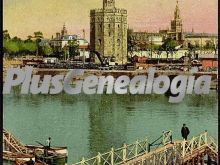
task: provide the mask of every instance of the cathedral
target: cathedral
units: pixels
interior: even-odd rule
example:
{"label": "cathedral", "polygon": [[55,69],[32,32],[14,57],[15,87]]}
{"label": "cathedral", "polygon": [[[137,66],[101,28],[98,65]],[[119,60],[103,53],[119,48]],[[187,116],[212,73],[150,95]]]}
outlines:
{"label": "cathedral", "polygon": [[127,63],[127,10],[123,9],[119,9],[115,7],[115,0],[103,0],[103,8],[99,9],[94,9],[90,11],[90,49],[93,50],[98,51],[102,56],[107,57],[112,57],[116,59],[115,63],[122,64]]}

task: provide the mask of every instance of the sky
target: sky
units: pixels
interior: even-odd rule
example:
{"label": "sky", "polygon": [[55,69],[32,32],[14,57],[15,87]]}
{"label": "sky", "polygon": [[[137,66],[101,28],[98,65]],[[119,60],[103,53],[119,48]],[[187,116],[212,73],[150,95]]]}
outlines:
{"label": "sky", "polygon": [[[102,7],[102,0],[3,0],[3,29],[8,29],[10,36],[17,36],[24,39],[29,35],[31,35],[36,31],[42,31],[45,38],[49,38],[57,32],[60,32],[63,25],[65,23],[69,34],[77,34],[82,36],[83,29],[85,29],[87,39],[89,40],[89,14],[91,9],[100,8]],[[116,7],[127,9],[128,13],[128,23],[129,27],[134,29],[134,31],[141,31],[156,32],[160,29],[165,29],[170,28],[170,22],[173,17],[176,4],[176,0],[116,0]],[[218,0],[179,0],[179,7],[181,12],[181,16],[183,20],[183,27],[184,31],[192,31],[192,27],[195,32],[218,33]]]}

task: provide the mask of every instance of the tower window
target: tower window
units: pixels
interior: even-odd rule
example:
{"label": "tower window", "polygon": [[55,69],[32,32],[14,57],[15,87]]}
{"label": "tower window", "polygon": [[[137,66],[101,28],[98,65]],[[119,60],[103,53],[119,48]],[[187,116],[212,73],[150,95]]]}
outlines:
{"label": "tower window", "polygon": [[102,30],[102,24],[99,24],[99,28],[101,32]]}
{"label": "tower window", "polygon": [[102,42],[100,38],[99,40],[98,38],[99,46],[101,46]]}
{"label": "tower window", "polygon": [[117,42],[117,46],[120,46],[120,39],[118,39]]}
{"label": "tower window", "polygon": [[118,28],[120,28],[120,25],[118,23]]}

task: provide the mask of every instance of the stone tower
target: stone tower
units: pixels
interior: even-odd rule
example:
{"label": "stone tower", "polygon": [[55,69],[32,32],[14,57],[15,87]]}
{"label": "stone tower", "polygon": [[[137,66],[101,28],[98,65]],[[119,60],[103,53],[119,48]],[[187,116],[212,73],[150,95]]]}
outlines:
{"label": "stone tower", "polygon": [[183,27],[182,20],[180,16],[180,11],[179,7],[178,0],[177,0],[176,9],[175,7],[174,16],[174,20],[171,21],[171,30],[173,35],[172,36],[174,39],[180,42],[183,41]]}
{"label": "stone tower", "polygon": [[127,10],[123,9],[117,9],[115,6],[115,0],[103,0],[103,8],[101,9],[95,9],[90,11],[90,42],[91,50],[94,50],[99,52],[102,56],[107,57],[115,57],[117,63],[119,64],[126,63],[127,61]]}

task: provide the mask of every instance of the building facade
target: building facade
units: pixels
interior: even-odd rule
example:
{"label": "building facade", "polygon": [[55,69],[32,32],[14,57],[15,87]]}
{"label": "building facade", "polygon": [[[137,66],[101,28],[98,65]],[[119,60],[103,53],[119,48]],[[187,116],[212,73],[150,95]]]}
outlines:
{"label": "building facade", "polygon": [[156,33],[140,32],[132,32],[131,35],[132,39],[137,42],[149,44],[158,45],[162,45],[163,43],[163,35],[159,34],[160,33]]}
{"label": "building facade", "polygon": [[61,33],[58,32],[57,31],[55,39],[53,36],[51,40],[50,39],[50,44],[53,49],[54,50],[61,53],[64,49],[68,50],[69,49],[69,45],[71,41],[76,41],[76,42],[79,46],[79,56],[86,56],[84,57],[89,58],[89,43],[86,39],[79,37],[81,36],[75,35],[69,35],[65,25],[64,24],[62,30],[61,28]]}
{"label": "building facade", "polygon": [[197,48],[211,48],[215,47],[217,50],[218,42],[218,35],[214,34],[202,33],[197,33],[191,32],[193,33],[185,33],[185,40],[184,45],[186,48],[190,44],[196,47]]}
{"label": "building facade", "polygon": [[127,61],[127,10],[123,9],[117,9],[115,6],[115,0],[103,0],[103,8],[101,9],[94,9],[90,11],[90,49],[93,50],[98,51],[102,56],[107,57],[113,57],[116,59],[116,63],[121,64],[128,62]]}

